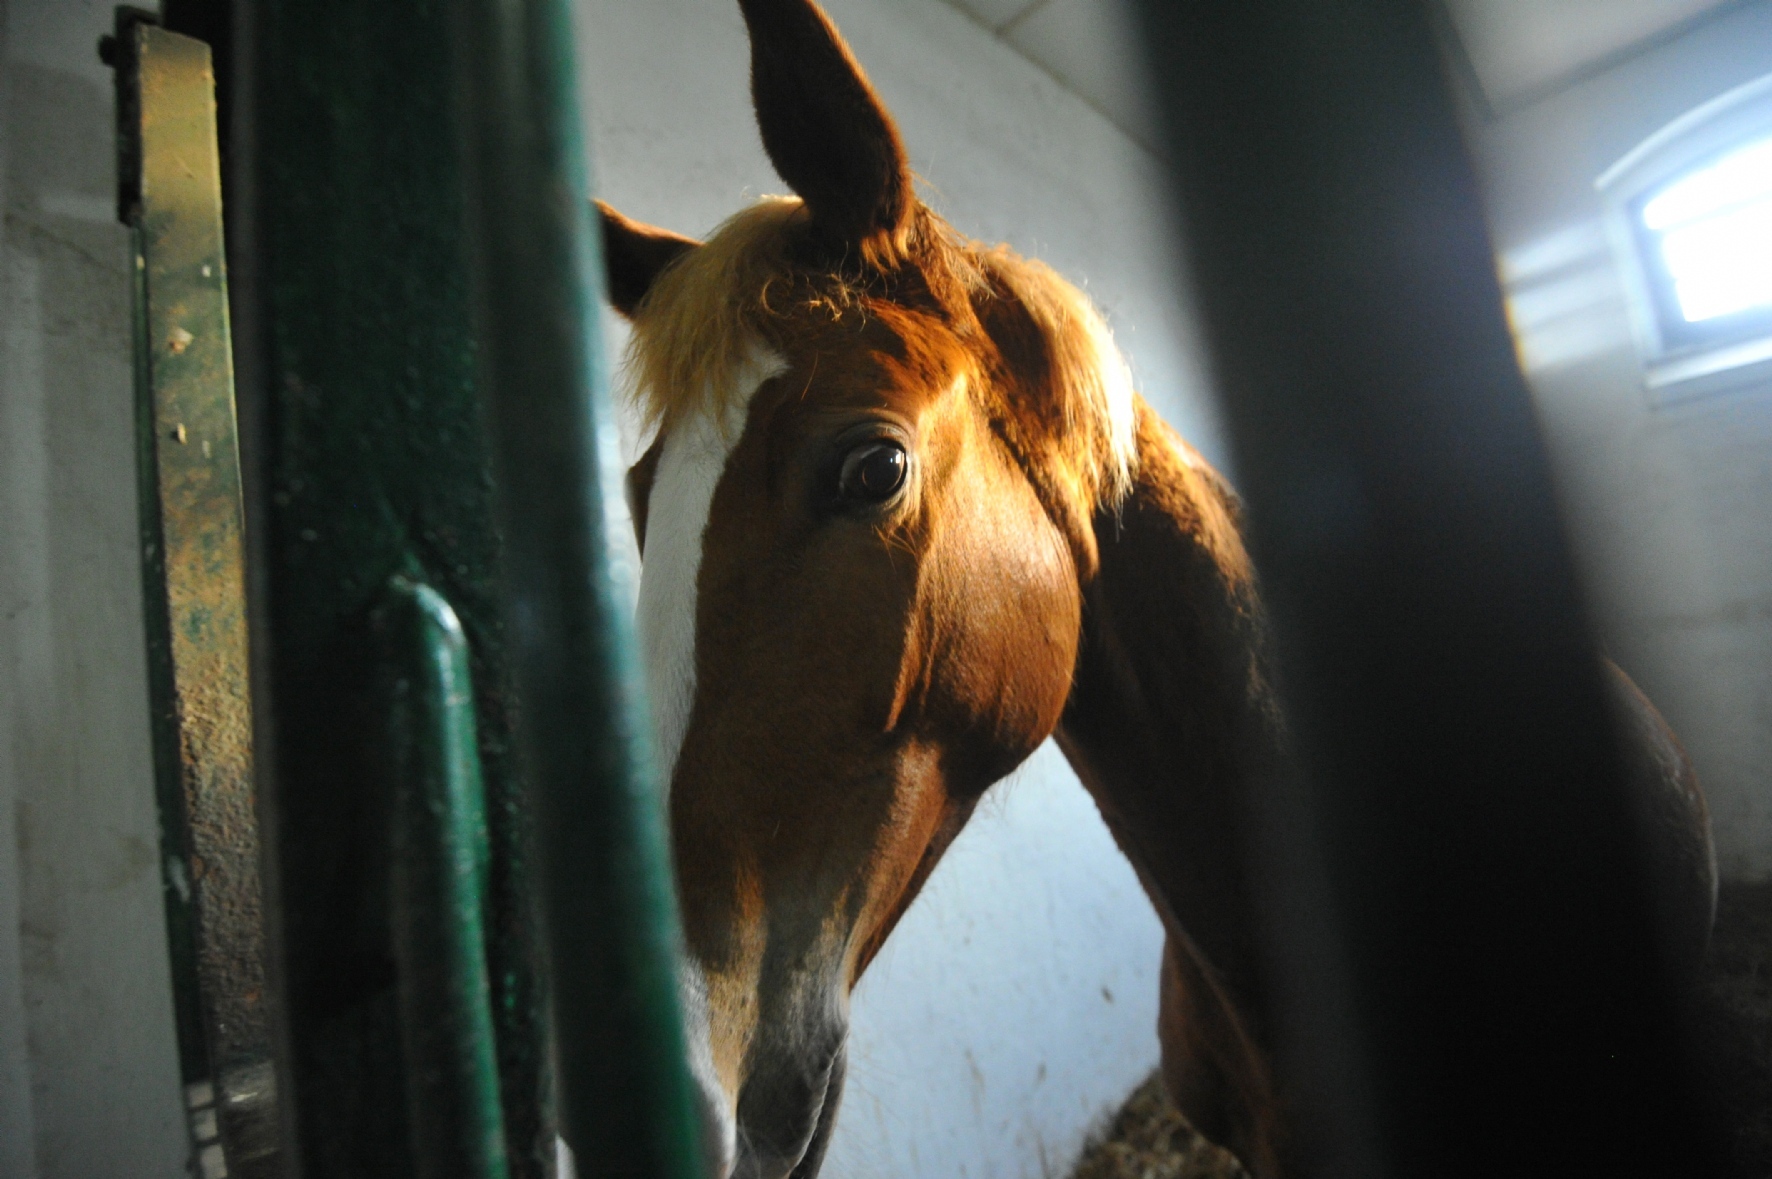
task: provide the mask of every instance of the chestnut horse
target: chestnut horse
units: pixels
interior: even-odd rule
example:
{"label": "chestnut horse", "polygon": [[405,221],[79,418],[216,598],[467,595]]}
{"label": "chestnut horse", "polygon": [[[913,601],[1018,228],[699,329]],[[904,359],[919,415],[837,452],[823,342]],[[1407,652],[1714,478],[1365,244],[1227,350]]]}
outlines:
{"label": "chestnut horse", "polygon": [[1167,927],[1159,1023],[1165,1083],[1193,1124],[1264,1178],[1292,1171],[1283,1100],[1270,1067],[1271,1017],[1263,1006],[1250,882],[1242,870],[1247,793],[1284,751],[1254,575],[1228,485],[1140,399],[1102,321],[1081,293],[1043,265],[963,238],[918,199],[897,128],[833,26],[811,0],[739,0],[751,35],[753,98],[764,147],[796,197],[760,202],[699,243],[602,209],[610,298],[633,325],[629,375],[656,438],[628,478],[643,560],[638,616],[664,773],[688,953],[683,992],[714,1175],[808,1179],[818,1172],[842,1091],[848,994],[987,788],[1055,734]]}

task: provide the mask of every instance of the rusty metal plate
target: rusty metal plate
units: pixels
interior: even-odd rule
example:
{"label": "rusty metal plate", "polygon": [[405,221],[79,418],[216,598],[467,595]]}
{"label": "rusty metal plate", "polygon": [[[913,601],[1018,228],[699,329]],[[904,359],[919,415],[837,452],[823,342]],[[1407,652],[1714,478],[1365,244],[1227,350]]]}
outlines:
{"label": "rusty metal plate", "polygon": [[206,1179],[275,1172],[277,1143],[258,827],[255,805],[241,498],[212,69],[208,45],[137,19],[124,25],[113,50],[129,100],[119,105],[138,121],[123,128],[123,159],[139,161],[134,208],[123,210],[135,229],[137,284],[137,362],[145,588],[166,878],[175,959],[182,949],[193,958],[198,1029],[181,1028],[197,1172]]}

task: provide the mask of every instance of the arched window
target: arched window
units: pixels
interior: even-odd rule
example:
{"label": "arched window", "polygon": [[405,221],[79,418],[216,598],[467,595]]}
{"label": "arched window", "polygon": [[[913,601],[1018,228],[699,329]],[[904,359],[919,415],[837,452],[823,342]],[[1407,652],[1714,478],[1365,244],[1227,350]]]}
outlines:
{"label": "arched window", "polygon": [[1683,116],[1638,146],[1597,181],[1608,210],[1609,225],[1633,294],[1633,314],[1644,359],[1646,383],[1659,400],[1665,401],[1772,379],[1772,76],[1741,87]]}

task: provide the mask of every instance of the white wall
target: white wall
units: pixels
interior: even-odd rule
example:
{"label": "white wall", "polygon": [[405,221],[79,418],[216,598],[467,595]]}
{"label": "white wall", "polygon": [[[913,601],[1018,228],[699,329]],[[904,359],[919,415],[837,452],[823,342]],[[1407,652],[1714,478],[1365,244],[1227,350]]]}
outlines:
{"label": "white wall", "polygon": [[1521,346],[1604,639],[1612,654],[1658,703],[1688,746],[1711,803],[1722,871],[1735,879],[1772,877],[1772,384],[1656,408],[1645,391],[1619,270],[1604,232],[1594,180],[1641,141],[1688,110],[1772,70],[1772,4],[1749,3],[1594,76],[1492,121],[1473,116],[1471,129]]}
{"label": "white wall", "polygon": [[111,4],[97,0],[7,0],[0,9],[5,51],[0,57],[0,566],[0,1179],[167,1179],[184,1174],[184,1145],[159,879],[149,746],[135,511],[127,232],[115,221],[111,81],[94,48],[111,23]]}
{"label": "white wall", "polygon": [[[857,992],[850,1081],[827,1172],[835,1179],[1016,1179],[1066,1173],[1085,1132],[1155,1065],[1156,977],[1161,931],[1089,799],[1050,744],[1013,779],[999,787],[943,861]],[[831,0],[828,7],[898,120],[928,201],[966,233],[1041,257],[1089,291],[1109,317],[1149,400],[1215,459],[1222,454],[1190,335],[1172,289],[1153,160],[1106,119],[968,18],[937,0]],[[747,42],[733,0],[579,0],[581,59],[598,193],[632,216],[700,236],[755,195],[785,190],[760,150],[749,105]]]}

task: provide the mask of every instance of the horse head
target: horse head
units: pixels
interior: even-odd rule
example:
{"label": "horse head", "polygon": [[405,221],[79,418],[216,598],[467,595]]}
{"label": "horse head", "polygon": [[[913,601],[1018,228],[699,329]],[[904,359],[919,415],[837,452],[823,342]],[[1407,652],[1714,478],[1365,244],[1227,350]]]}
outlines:
{"label": "horse head", "polygon": [[[643,562],[638,606],[689,952],[683,987],[715,1174],[779,1178],[817,1173],[841,1088],[848,993],[984,792],[1055,731],[1168,920],[1193,907],[1205,914],[1195,939],[1224,953],[1209,972],[1172,944],[1165,1010],[1220,1005],[1247,967],[1226,826],[1234,750],[1263,699],[1252,581],[1229,494],[1217,478],[1137,397],[1104,323],[1081,293],[1041,264],[965,239],[919,201],[896,127],[834,27],[811,0],[740,0],[751,33],[753,98],[766,151],[797,197],[761,201],[699,243],[601,209],[611,299],[633,325],[628,374],[654,439],[628,480]],[[1171,1082],[1242,1100],[1266,1084],[1259,1068],[1238,1062],[1247,1029],[1220,1021],[1198,1069]],[[1199,792],[1179,801],[1163,790],[1112,794],[1114,783],[1192,777]],[[1173,871],[1170,843],[1192,857]]]}

